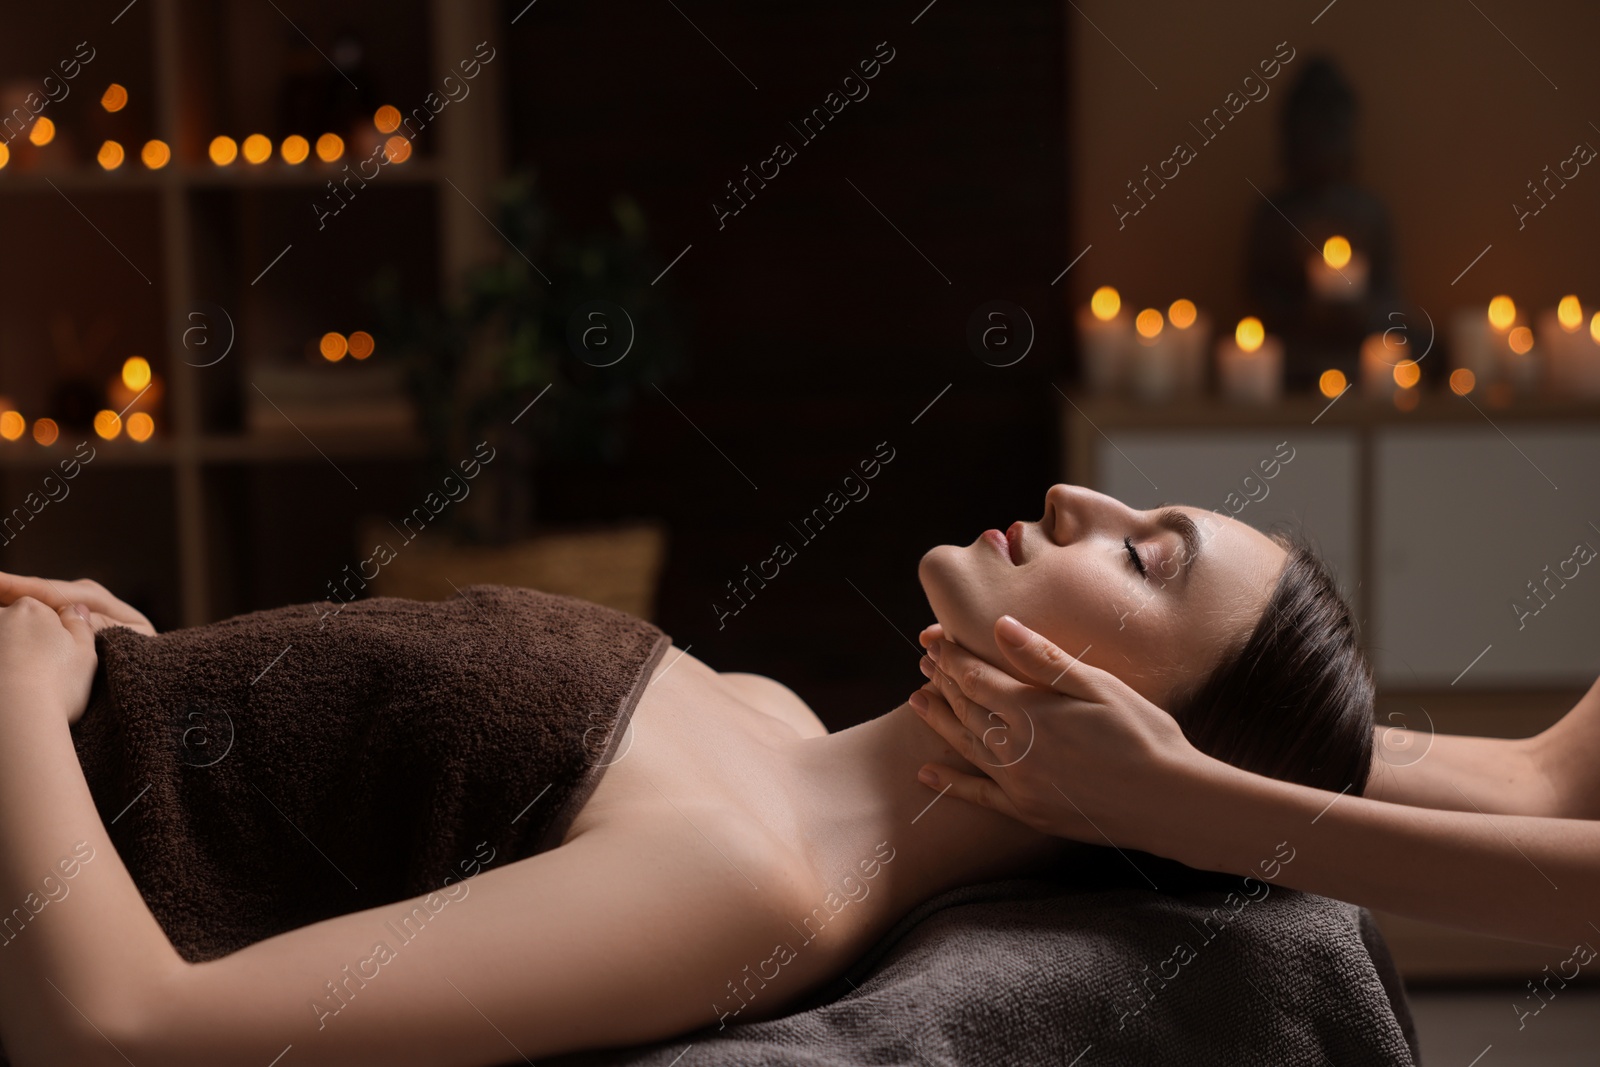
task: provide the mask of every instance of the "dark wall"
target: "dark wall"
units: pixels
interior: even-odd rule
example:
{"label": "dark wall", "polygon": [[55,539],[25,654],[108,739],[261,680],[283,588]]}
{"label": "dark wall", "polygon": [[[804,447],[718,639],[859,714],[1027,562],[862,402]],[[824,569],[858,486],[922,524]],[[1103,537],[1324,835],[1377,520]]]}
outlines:
{"label": "dark wall", "polygon": [[[557,224],[577,230],[608,223],[611,196],[628,192],[642,205],[663,265],[692,245],[660,282],[684,318],[686,367],[639,402],[628,457],[612,465],[554,462],[542,485],[542,515],[553,521],[644,515],[665,517],[673,538],[658,617],[673,638],[718,669],[765,672],[794,687],[834,727],[879,713],[920,683],[912,640],[931,617],[915,577],[916,560],[933,543],[970,541],[985,528],[1036,516],[1059,466],[1053,381],[1063,372],[1066,318],[1058,276],[1077,251],[1067,232],[1065,24],[1055,0],[994,3],[872,6],[826,3],[600,5],[541,0],[508,29],[513,166],[536,168]],[[1012,367],[983,362],[968,344],[968,318],[996,298],[1023,307],[1038,331],[1031,352]],[[894,55],[810,143],[792,129],[866,59]],[[794,528],[872,457],[882,441],[893,458],[809,542]],[[768,158],[783,140],[796,156],[720,228],[713,201],[732,204],[724,184]],[[737,607],[724,585],[771,556],[780,540],[796,553],[738,614],[720,618],[714,604]],[[526,0],[507,3],[508,23]]]}

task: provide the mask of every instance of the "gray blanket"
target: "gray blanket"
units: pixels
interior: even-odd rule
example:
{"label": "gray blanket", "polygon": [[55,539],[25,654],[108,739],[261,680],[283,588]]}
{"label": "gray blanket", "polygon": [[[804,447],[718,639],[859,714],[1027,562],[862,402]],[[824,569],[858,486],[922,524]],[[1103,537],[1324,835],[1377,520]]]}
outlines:
{"label": "gray blanket", "polygon": [[1176,895],[1126,888],[1093,891],[1044,880],[1017,880],[963,888],[930,901],[909,916],[817,1002],[780,1019],[704,1030],[658,1046],[545,1061],[567,1067],[852,1067],[859,1065],[986,1065],[1071,1067],[1256,1065],[1412,1066],[1416,1044],[1405,999],[1384,946],[1361,908],[1254,882],[1245,905],[1239,879]]}

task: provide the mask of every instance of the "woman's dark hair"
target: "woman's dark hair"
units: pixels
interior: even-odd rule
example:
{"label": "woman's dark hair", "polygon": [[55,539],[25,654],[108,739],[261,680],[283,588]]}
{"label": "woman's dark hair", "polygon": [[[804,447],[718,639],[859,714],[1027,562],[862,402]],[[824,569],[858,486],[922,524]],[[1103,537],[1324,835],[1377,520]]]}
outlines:
{"label": "woman's dark hair", "polygon": [[1363,792],[1372,761],[1375,689],[1368,661],[1359,647],[1352,614],[1325,565],[1307,545],[1287,535],[1273,537],[1287,552],[1287,561],[1258,623],[1242,645],[1226,652],[1220,664],[1194,690],[1178,699],[1172,711],[1192,745],[1213,757],[1255,773],[1333,791]]}

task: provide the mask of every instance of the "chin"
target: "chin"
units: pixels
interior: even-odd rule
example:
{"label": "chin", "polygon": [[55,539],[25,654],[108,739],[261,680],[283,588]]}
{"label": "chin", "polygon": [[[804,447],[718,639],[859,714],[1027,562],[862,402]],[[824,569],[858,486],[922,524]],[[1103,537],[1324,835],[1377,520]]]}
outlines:
{"label": "chin", "polygon": [[1002,612],[998,609],[991,611],[981,605],[982,577],[972,564],[967,548],[951,545],[938,545],[926,552],[918,564],[918,577],[935,618],[943,628],[947,637],[983,658],[993,661],[999,655],[993,639],[993,624]]}

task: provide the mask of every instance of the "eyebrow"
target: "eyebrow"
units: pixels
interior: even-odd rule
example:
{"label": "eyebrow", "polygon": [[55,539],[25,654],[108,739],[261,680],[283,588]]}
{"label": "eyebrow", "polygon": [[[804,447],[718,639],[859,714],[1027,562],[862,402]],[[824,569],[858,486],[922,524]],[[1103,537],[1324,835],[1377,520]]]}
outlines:
{"label": "eyebrow", "polygon": [[1185,552],[1185,563],[1183,569],[1186,574],[1199,559],[1203,541],[1201,533],[1196,523],[1185,513],[1173,507],[1166,507],[1156,515],[1155,523],[1158,527],[1176,533],[1182,540]]}

